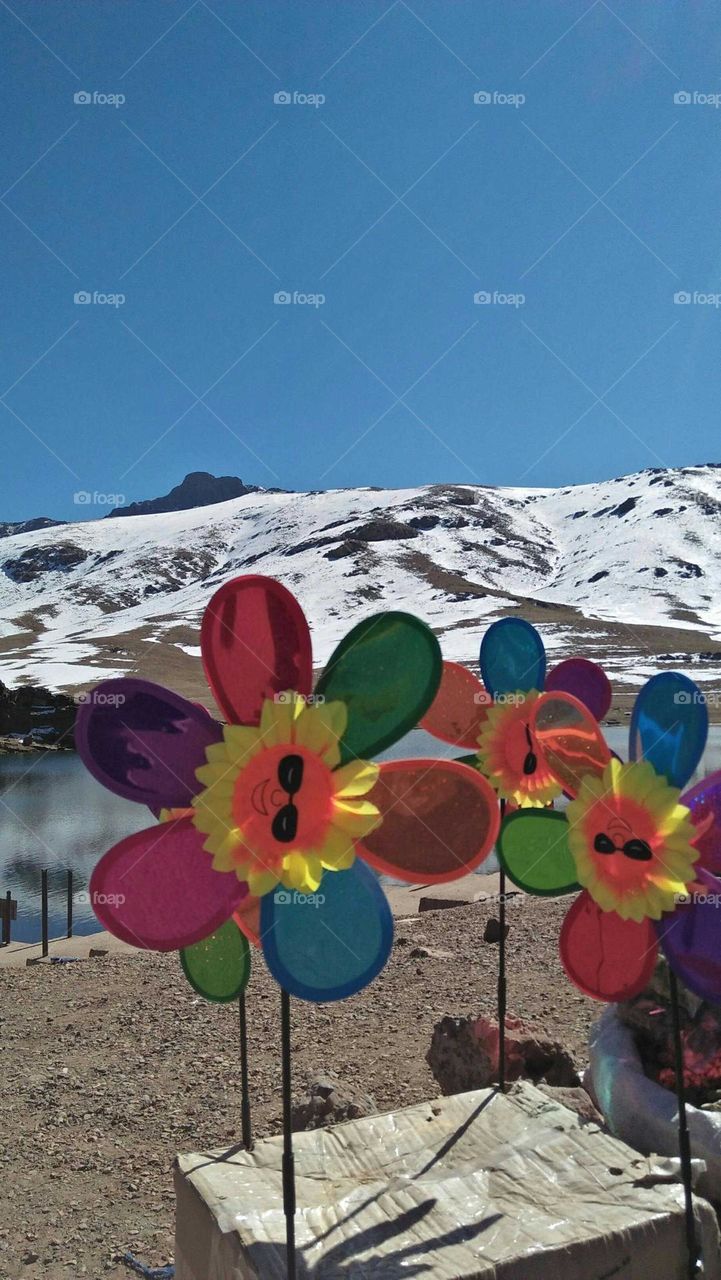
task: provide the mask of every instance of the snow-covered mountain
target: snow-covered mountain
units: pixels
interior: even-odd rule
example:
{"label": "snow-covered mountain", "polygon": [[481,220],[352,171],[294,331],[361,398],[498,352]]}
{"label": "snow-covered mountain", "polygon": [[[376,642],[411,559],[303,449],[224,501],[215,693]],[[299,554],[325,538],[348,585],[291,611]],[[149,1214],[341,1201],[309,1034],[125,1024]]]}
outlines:
{"label": "snow-covered mountain", "polygon": [[664,663],[685,669],[708,685],[721,666],[721,468],[711,465],[672,470],[655,469],[609,481],[559,489],[519,489],[443,484],[404,490],[354,489],[292,494],[258,492],[194,510],[113,518],[11,534],[0,541],[0,676],[8,683],[29,680],[73,691],[109,674],[142,673],[198,695],[202,688],[196,633],[200,616],[213,591],[230,576],[250,571],[277,577],[297,593],[310,619],[319,666],[345,631],[363,617],[387,607],[412,610],[436,629],[447,657],[474,662],[483,630],[494,618],[516,610],[540,627],[553,660],[579,651],[604,661],[617,683],[632,685]]}

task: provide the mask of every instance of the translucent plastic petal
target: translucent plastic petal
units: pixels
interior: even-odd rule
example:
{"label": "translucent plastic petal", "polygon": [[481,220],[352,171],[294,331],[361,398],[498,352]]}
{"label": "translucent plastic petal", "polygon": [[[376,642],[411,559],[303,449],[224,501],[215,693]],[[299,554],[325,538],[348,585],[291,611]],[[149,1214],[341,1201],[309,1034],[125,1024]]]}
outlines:
{"label": "translucent plastic petal", "polygon": [[645,919],[639,923],[623,919],[614,911],[603,912],[587,892],[582,892],[569,910],[561,930],[559,945],[562,963],[569,978],[581,991],[595,999],[612,1002],[623,1001],[643,990],[650,980],[657,958],[657,943],[652,921]]}
{"label": "translucent plastic petal", "polygon": [[602,668],[596,663],[584,658],[570,658],[560,663],[546,676],[545,691],[563,691],[571,694],[586,706],[597,721],[602,721],[610,708],[612,700],[612,690],[610,682]]}
{"label": "translucent plastic petal", "polygon": [[204,837],[187,818],[157,825],[130,836],[113,847],[97,864],[90,881],[91,905],[102,926],[121,939],[138,947],[163,951],[181,949],[205,938],[229,918],[247,893],[247,885],[239,881],[234,873],[220,873],[213,870],[211,857],[203,848]]}
{"label": "translucent plastic petal", "polygon": [[480,682],[467,668],[454,662],[444,661],[440,686],[434,702],[420,723],[420,727],[439,739],[460,747],[476,747],[480,730],[486,718],[488,708],[492,703],[492,699]]}
{"label": "translucent plastic petal", "polygon": [[377,783],[367,797],[383,814],[383,822],[357,844],[357,853],[379,870],[393,877],[416,883],[433,883],[456,879],[480,865],[492,850],[499,827],[499,809],[496,794],[482,775],[466,765],[451,761],[401,760],[382,764]]}
{"label": "translucent plastic petal", "polygon": [[261,899],[249,893],[233,914],[233,919],[238,927],[249,941],[257,948],[261,947],[260,934],[260,917]]}
{"label": "translucent plastic petal", "polygon": [[532,706],[530,730],[534,736],[539,750],[557,781],[569,795],[576,796],[583,774],[601,775],[611,755],[597,722],[586,707],[571,695],[560,692],[542,695]]}
{"label": "translucent plastic petal", "polygon": [[679,904],[672,914],[664,916],[656,925],[659,940],[669,962],[683,983],[698,996],[717,1005],[721,1003],[721,880],[700,868],[698,872],[699,889],[689,904]]}
{"label": "translucent plastic petal", "polygon": [[708,713],[705,698],[692,680],[677,672],[662,672],[649,680],[641,689],[636,699],[631,716],[629,754],[632,760],[643,758],[649,761],[658,773],[665,775],[672,786],[683,787],[692,776],[703,754],[708,732]]}
{"label": "translucent plastic petal", "polygon": [[540,690],[544,687],[546,664],[545,650],[540,636],[536,629],[520,617],[503,618],[491,625],[483,638],[480,650],[481,677],[486,688],[494,697],[518,691],[527,692],[533,689]]}
{"label": "translucent plastic petal", "polygon": [[221,727],[204,709],[161,686],[141,679],[125,678],[103,682],[84,697],[76,718],[75,739],[77,751],[91,774],[115,794],[145,804],[152,809],[188,807],[199,787],[194,771],[205,762],[205,749],[222,738]]}
{"label": "translucent plastic petal", "polygon": [[247,984],[250,974],[250,957],[248,941],[232,919],[227,921],[208,937],[180,951],[181,966],[191,986],[205,999],[219,1003],[227,1003],[236,1000]]}
{"label": "translucent plastic petal", "polygon": [[341,746],[343,761],[370,757],[390,746],[417,725],[434,700],[440,684],[442,661],[438,642],[428,627],[414,616],[399,612],[388,612],[367,618],[348,633],[334,652],[318,684],[316,692],[330,702],[337,700],[347,704],[348,722]]}
{"label": "translucent plastic petal", "polygon": [[374,979],[384,966],[392,948],[393,922],[388,902],[376,877],[362,862],[357,861],[350,869],[342,872],[326,872],[317,895],[305,895],[285,890],[266,895],[261,903],[261,929],[264,954],[270,971],[277,982],[291,994],[310,1001],[323,1002],[343,999],[362,989]]}
{"label": "translucent plastic petal", "polygon": [[497,846],[499,860],[513,882],[525,891],[541,895],[557,895],[577,891],[580,887],[576,879],[576,866],[568,844],[568,823],[564,814],[547,810],[527,810],[516,812],[506,817],[502,823]]}
{"label": "translucent plastic petal", "polygon": [[308,695],[312,687],[312,656],[310,636],[305,616],[294,596],[276,580],[249,574],[228,582],[213,596],[204,613],[201,630],[201,648],[207,678],[218,705],[230,722],[246,725],[258,725],[263,700],[289,689]]}
{"label": "translucent plastic petal", "polygon": [[703,779],[681,797],[681,803],[690,809],[697,834],[693,842],[700,855],[697,866],[721,876],[721,772],[716,772]]}

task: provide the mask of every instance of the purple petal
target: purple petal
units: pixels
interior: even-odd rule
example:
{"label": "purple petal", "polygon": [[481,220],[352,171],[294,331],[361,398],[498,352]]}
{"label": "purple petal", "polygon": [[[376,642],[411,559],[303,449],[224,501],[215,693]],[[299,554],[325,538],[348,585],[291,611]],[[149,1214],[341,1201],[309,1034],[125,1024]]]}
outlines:
{"label": "purple petal", "polygon": [[583,658],[571,658],[562,662],[548,674],[545,684],[545,691],[562,691],[572,694],[587,707],[598,722],[602,721],[610,708],[612,697],[611,685],[604,671],[598,664]]}
{"label": "purple petal", "polygon": [[118,795],[147,805],[152,809],[188,807],[199,788],[194,771],[205,762],[206,747],[222,739],[222,728],[205,710],[163,687],[141,679],[129,678],[105,681],[86,694],[77,716],[75,733],[76,747],[87,768],[99,782]]}
{"label": "purple petal", "polygon": [[204,838],[187,817],[176,821],[163,823],[130,836],[113,847],[97,864],[90,881],[91,904],[100,923],[114,935],[137,947],[161,951],[178,950],[206,938],[229,918],[248,892],[248,887],[232,873],[220,873],[213,869],[211,855],[202,848]]}
{"label": "purple petal", "polygon": [[716,772],[703,779],[681,797],[681,802],[690,809],[695,827],[700,834],[695,838],[694,843],[700,854],[698,866],[721,876],[721,772]]}
{"label": "purple petal", "polygon": [[721,1005],[721,880],[700,868],[697,878],[704,891],[695,894],[691,903],[678,905],[672,914],[665,915],[655,926],[662,947],[671,966],[684,984],[702,999]]}

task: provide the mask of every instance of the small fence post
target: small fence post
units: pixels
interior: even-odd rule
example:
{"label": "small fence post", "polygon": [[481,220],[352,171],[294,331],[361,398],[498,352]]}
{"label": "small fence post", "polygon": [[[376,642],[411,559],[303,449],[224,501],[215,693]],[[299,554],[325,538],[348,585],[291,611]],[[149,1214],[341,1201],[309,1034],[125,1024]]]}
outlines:
{"label": "small fence post", "polygon": [[41,899],[42,921],[42,956],[47,958],[48,954],[48,874],[47,870],[42,870],[41,875]]}
{"label": "small fence post", "polygon": [[9,889],[6,894],[6,907],[2,922],[2,946],[9,946],[11,939],[11,919],[12,911],[11,906],[12,898],[12,894]]}
{"label": "small fence post", "polygon": [[67,874],[67,938],[70,939],[73,935],[73,873],[71,869],[68,869]]}

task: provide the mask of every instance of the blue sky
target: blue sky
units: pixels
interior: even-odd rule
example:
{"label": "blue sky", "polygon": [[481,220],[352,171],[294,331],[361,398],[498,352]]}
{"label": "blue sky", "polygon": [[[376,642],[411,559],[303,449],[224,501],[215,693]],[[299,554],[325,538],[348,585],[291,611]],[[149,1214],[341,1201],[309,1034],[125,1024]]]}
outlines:
{"label": "blue sky", "polygon": [[582,482],[653,466],[718,460],[721,314],[719,247],[721,82],[718,70],[721,24],[713,0],[563,0],[352,0],[262,0],[92,0],[0,0],[0,39],[6,58],[0,93],[7,130],[0,169],[3,334],[0,356],[1,518],[95,518],[116,494],[131,499],[163,493],[189,470],[204,469],[278,487],[401,486],[437,481],[548,485]]}

